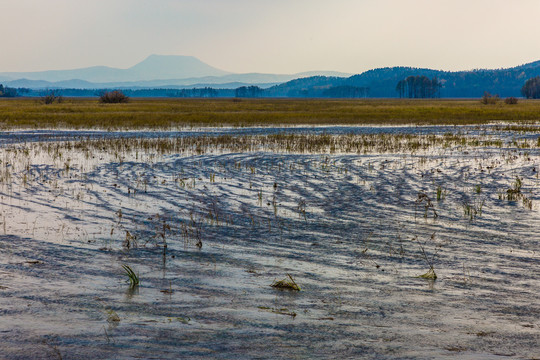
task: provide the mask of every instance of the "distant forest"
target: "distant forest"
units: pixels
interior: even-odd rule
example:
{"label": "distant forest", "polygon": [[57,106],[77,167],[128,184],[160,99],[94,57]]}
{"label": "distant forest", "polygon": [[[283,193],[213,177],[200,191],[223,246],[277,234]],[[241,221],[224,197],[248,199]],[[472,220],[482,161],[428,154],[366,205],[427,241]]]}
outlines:
{"label": "distant forest", "polygon": [[526,81],[521,91],[522,95],[527,98],[539,99],[540,97],[540,76],[537,76]]}
{"label": "distant forest", "polygon": [[5,87],[1,84],[0,85],[0,97],[14,97],[19,96],[19,92],[15,88]]}
{"label": "distant forest", "polygon": [[[462,98],[481,98],[485,92],[505,97],[515,97],[540,98],[540,61],[507,69],[462,71],[458,72],[447,72],[438,70],[404,67],[383,68],[372,70],[346,78],[340,77],[316,76],[296,79],[277,85],[265,88],[254,85],[248,85],[230,89],[222,89],[209,87],[191,88],[121,89],[128,97],[165,97],[198,98],[229,97],[246,98],[268,97],[275,98],[283,97],[298,98]],[[43,96],[53,90],[60,96],[73,97],[95,97],[104,91],[116,89],[42,89],[8,88],[0,85],[0,96],[29,96],[36,97]]]}
{"label": "distant forest", "polygon": [[436,77],[430,79],[425,76],[409,76],[405,79],[401,80],[397,83],[396,90],[399,94],[400,98],[408,97],[409,98],[433,98],[440,97],[440,90],[442,86]]}
{"label": "distant forest", "polygon": [[[339,98],[364,98],[369,96],[369,88],[349,86],[323,87],[318,87],[308,90],[292,91],[284,95],[270,89],[263,89],[257,86],[244,86],[234,89],[216,89],[211,87],[187,89],[168,89],[164,88],[144,89],[120,89],[127,96],[136,98],[145,97],[165,97],[188,98],[247,98],[270,97]],[[116,89],[37,89],[19,88],[17,89],[12,89],[12,96],[42,97],[54,92],[54,95],[66,97],[97,97],[104,92]]]}

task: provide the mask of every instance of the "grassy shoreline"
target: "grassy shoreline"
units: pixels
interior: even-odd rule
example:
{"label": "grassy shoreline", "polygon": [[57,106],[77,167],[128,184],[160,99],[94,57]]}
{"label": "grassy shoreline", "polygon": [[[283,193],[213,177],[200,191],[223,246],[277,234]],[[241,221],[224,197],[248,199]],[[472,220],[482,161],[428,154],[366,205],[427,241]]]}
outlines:
{"label": "grassy shoreline", "polygon": [[482,105],[477,99],[461,100],[357,99],[352,100],[334,99],[155,99],[132,99],[128,104],[99,104],[96,99],[68,98],[61,104],[43,105],[37,98],[20,98],[16,99],[0,99],[0,128],[5,130],[27,128],[114,129],[166,129],[196,126],[240,126],[307,125],[472,125],[503,121],[518,123],[540,123],[540,101],[532,100],[522,100],[516,105],[508,105],[501,102],[495,105]]}

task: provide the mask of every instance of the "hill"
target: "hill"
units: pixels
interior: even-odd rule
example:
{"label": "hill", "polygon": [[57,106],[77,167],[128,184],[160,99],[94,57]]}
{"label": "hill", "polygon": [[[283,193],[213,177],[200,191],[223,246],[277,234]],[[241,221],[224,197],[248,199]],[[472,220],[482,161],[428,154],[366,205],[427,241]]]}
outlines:
{"label": "hill", "polygon": [[395,87],[399,81],[411,76],[425,76],[429,78],[437,77],[442,86],[439,96],[449,98],[460,98],[481,97],[485,91],[505,97],[512,96],[521,97],[521,88],[527,79],[540,75],[540,60],[511,68],[490,70],[482,69],[467,71],[452,72],[422,68],[404,67],[392,67],[370,70],[363,73],[346,78],[340,77],[326,77],[322,76],[298,79],[274,86],[268,89],[266,93],[271,96],[284,97],[324,97],[323,92],[329,88],[346,86],[363,89],[368,88],[367,97],[384,98],[399,97]]}

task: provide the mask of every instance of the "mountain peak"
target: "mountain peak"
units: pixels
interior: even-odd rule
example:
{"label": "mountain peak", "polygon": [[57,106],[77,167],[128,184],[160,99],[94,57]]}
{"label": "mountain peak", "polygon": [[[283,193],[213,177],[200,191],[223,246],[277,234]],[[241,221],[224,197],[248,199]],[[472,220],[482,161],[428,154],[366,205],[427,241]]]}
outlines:
{"label": "mountain peak", "polygon": [[168,55],[156,54],[152,54],[146,57],[146,58],[135,65],[133,67],[141,64],[148,63],[164,62],[169,61],[169,62],[192,61],[194,60],[198,61],[197,57],[192,56],[182,55]]}
{"label": "mountain peak", "polygon": [[127,69],[121,69],[102,66],[96,66],[78,69],[68,70],[60,70],[33,72],[0,73],[1,79],[22,79],[52,81],[54,82],[78,79],[90,82],[116,82],[157,80],[180,79],[200,77],[219,76],[227,75],[231,73],[213,67],[192,56],[162,55],[154,55],[149,56],[139,63]]}
{"label": "mountain peak", "polygon": [[192,56],[170,55],[160,55],[154,54],[128,69],[132,76],[138,80],[151,80],[174,79],[178,79],[194,77],[219,76],[230,74],[230,73],[213,67]]}

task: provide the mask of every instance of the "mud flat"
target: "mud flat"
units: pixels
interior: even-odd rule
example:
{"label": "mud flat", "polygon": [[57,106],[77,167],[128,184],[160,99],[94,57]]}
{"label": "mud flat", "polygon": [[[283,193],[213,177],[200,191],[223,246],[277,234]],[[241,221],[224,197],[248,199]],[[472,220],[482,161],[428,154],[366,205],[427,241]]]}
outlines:
{"label": "mud flat", "polygon": [[[149,132],[103,133],[99,132],[13,131],[3,140],[0,150],[0,347],[3,358],[157,358],[363,358],[466,359],[539,358],[540,330],[540,260],[538,248],[540,237],[540,144],[538,132],[488,126],[478,127],[405,128],[400,130],[331,127],[302,129],[201,130],[191,133]],[[300,291],[270,286],[278,280],[293,279]],[[134,270],[141,284],[131,286],[123,264]]]}

